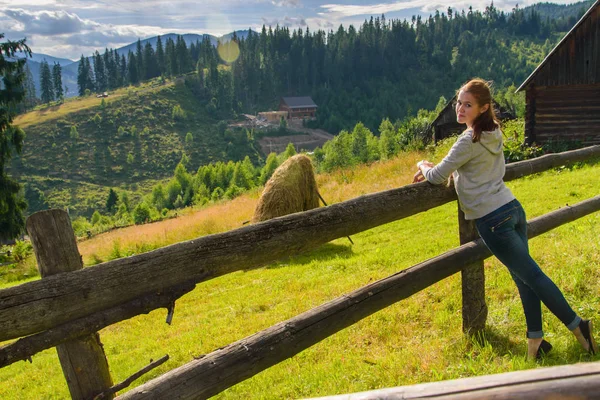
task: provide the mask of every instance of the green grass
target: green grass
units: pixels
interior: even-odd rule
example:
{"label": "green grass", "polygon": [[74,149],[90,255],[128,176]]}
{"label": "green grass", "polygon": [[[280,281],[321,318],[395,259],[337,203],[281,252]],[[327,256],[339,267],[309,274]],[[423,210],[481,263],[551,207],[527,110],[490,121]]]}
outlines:
{"label": "green grass", "polygon": [[[526,362],[525,324],[516,288],[505,268],[492,258],[486,261],[486,291],[489,313],[485,345],[478,344],[461,334],[460,276],[455,275],[367,318],[287,360],[221,393],[219,399],[279,399],[329,395],[411,384],[600,359],[584,354],[565,327],[544,308],[544,330],[555,349],[540,363]],[[343,237],[312,252],[296,256],[261,268],[237,272],[202,283],[191,293],[178,300],[172,327],[165,324],[166,311],[160,310],[110,326],[100,332],[114,381],[121,381],[153,359],[169,354],[171,360],[137,381],[136,385],[209,352],[299,314],[351,291],[458,246],[456,204],[452,203],[409,218],[372,229],[353,236],[354,247]],[[531,252],[544,270],[557,283],[573,306],[582,316],[600,321],[600,212],[560,227],[531,241]],[[555,170],[507,183],[532,218],[597,195],[600,184],[600,165],[597,161]],[[54,349],[33,356],[33,364],[20,362],[0,370],[0,399],[48,399],[69,397]],[[365,187],[382,171],[388,171],[390,163],[379,163],[366,168],[351,171],[354,187],[361,178]],[[336,202],[335,189],[328,187],[327,197]],[[397,169],[406,182],[410,178],[405,170]]]}

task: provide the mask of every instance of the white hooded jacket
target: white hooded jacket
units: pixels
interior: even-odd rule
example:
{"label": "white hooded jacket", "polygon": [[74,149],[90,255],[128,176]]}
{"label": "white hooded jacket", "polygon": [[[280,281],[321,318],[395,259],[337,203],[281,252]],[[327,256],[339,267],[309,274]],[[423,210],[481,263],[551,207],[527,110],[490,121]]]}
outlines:
{"label": "white hooded jacket", "polygon": [[452,174],[461,209],[465,214],[465,219],[471,220],[480,218],[516,198],[502,180],[505,173],[505,164],[503,152],[502,133],[500,129],[482,132],[479,142],[473,143],[472,138],[472,129],[466,129],[458,138],[456,142],[443,160],[433,168],[426,171],[424,175],[427,180],[433,184],[442,184]]}

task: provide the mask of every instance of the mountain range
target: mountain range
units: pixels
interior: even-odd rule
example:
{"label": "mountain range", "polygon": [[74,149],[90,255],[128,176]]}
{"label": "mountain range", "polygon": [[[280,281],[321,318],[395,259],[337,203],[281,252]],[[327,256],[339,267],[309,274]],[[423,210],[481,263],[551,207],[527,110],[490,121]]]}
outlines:
{"label": "mountain range", "polygon": [[[65,90],[65,97],[78,96],[77,77],[80,59],[75,61],[44,54],[33,52],[32,57],[26,60],[32,74],[38,97],[40,93],[40,75],[41,63],[46,60],[51,68],[54,63],[60,64],[62,68],[62,79],[63,85],[69,90]],[[188,47],[193,43],[202,42],[207,36],[215,47],[219,42],[228,42],[233,36],[234,32],[228,34],[218,37],[207,34],[202,35],[196,34],[188,34],[180,35],[172,33],[161,35],[161,39],[164,44],[169,38],[176,42],[177,36],[181,36]],[[137,41],[130,44],[116,49],[118,54],[127,56],[129,51],[136,52]],[[158,40],[158,36],[140,40],[142,46],[149,42],[154,49]],[[250,34],[248,30],[234,31],[238,38],[245,38]],[[88,56],[93,66],[93,56]],[[97,50],[102,53],[103,51]]]}

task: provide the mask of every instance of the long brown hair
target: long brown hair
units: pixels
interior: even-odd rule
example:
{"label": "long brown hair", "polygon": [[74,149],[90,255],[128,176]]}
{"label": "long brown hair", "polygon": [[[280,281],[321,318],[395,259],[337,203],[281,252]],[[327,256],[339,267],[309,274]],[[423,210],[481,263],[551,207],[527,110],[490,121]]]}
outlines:
{"label": "long brown hair", "polygon": [[485,104],[489,105],[487,110],[476,118],[473,123],[473,129],[472,140],[474,143],[479,141],[483,131],[492,131],[500,127],[500,123],[493,108],[490,84],[486,81],[480,78],[474,78],[467,82],[456,92],[457,96],[462,91],[470,93],[476,100],[479,107],[483,107]]}

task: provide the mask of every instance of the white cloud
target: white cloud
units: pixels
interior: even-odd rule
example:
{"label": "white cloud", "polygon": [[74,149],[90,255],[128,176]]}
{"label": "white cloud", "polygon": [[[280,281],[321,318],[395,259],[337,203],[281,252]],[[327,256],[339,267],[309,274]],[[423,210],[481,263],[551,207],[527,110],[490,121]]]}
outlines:
{"label": "white cloud", "polygon": [[282,19],[276,18],[272,19],[268,19],[263,17],[262,20],[264,25],[274,27],[278,25],[286,27],[303,27],[307,26],[306,20],[302,17],[290,17],[286,16]]}
{"label": "white cloud", "polygon": [[20,9],[12,9],[10,10],[2,10],[5,15],[17,21],[18,25],[13,27],[14,30],[20,30],[29,35],[34,35],[38,34],[45,35],[56,35],[79,32],[83,30],[96,29],[101,25],[91,20],[83,20],[76,15],[65,11],[37,11],[33,12]]}
{"label": "white cloud", "polygon": [[271,3],[279,7],[298,7],[302,4],[300,0],[271,0]]}
{"label": "white cloud", "polygon": [[[437,10],[445,12],[449,6],[455,10],[467,10],[471,5],[474,9],[483,10],[490,4],[490,0],[438,0],[434,1],[428,0],[409,0],[407,1],[396,1],[387,3],[369,4],[324,4],[319,7],[325,11],[317,13],[324,18],[345,18],[362,15],[379,15],[413,9],[418,9],[423,12],[431,12]],[[499,9],[505,11],[509,11],[513,9],[517,3],[522,8],[535,3],[537,0],[496,0],[493,5]],[[557,2],[567,3],[571,0],[558,0]]]}

